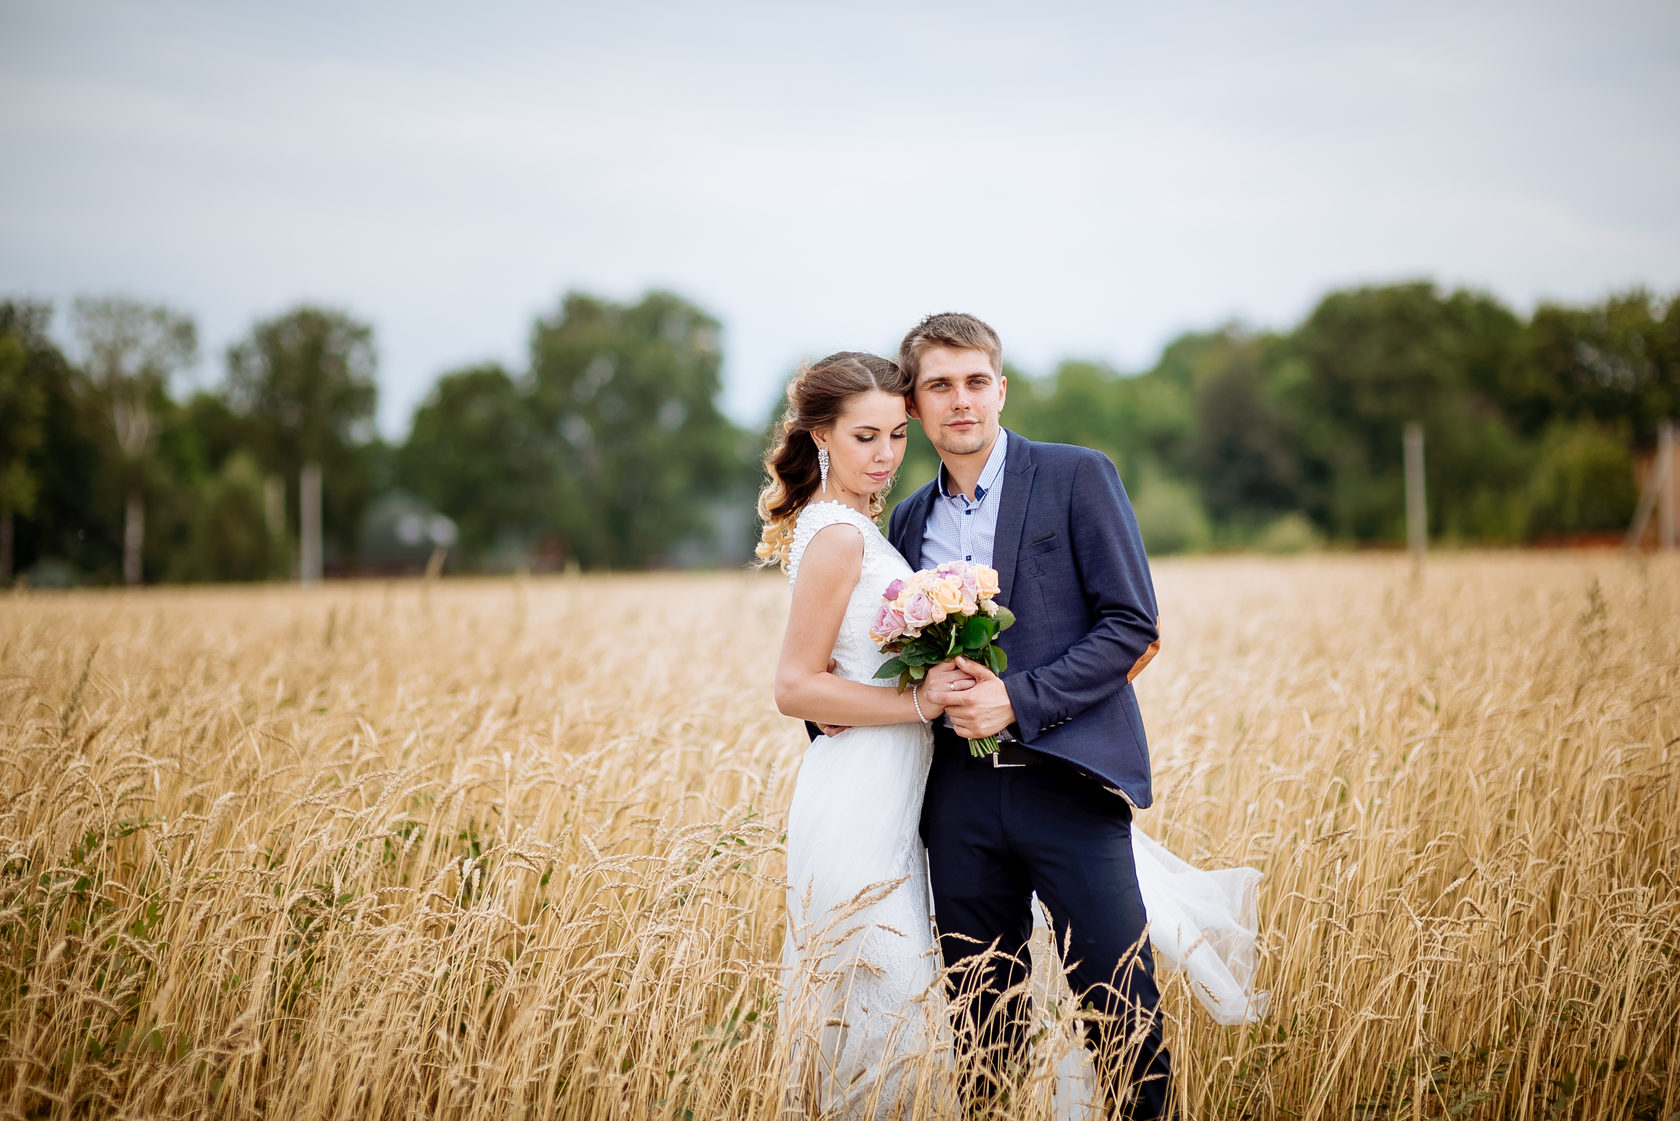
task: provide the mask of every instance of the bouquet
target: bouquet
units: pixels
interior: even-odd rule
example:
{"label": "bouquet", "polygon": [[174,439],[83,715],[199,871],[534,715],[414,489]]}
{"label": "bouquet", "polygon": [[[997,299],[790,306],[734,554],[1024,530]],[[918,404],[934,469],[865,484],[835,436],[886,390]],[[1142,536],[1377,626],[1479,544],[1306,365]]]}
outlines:
{"label": "bouquet", "polygon": [[[924,678],[929,667],[963,655],[1001,674],[1007,666],[1007,655],[993,640],[1016,621],[1014,614],[994,600],[999,590],[998,573],[992,568],[953,560],[930,570],[918,571],[905,580],[894,580],[885,590],[882,604],[871,627],[871,636],[890,657],[875,673],[876,678],[898,677],[899,692]],[[997,737],[989,736],[979,740],[969,739],[970,752],[977,758],[997,751]]]}

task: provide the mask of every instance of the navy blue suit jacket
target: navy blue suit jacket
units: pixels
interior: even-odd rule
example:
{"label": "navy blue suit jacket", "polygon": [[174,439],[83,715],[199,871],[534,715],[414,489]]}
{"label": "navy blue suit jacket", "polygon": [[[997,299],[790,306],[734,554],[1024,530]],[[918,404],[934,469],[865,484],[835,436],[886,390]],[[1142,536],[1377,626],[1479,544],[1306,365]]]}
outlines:
{"label": "navy blue suit jacket", "polygon": [[[998,638],[1009,659],[1003,678],[1017,719],[1017,737],[1031,749],[1063,760],[1118,790],[1138,809],[1152,803],[1151,772],[1145,732],[1131,679],[1159,649],[1158,613],[1147,557],[1130,503],[1113,463],[1100,452],[1077,446],[1032,442],[1006,429],[1006,470],[994,542],[993,567],[999,572],[999,601],[1015,612],[1017,623]],[[890,517],[889,540],[918,569],[927,519],[938,488],[935,479],[899,504]]]}

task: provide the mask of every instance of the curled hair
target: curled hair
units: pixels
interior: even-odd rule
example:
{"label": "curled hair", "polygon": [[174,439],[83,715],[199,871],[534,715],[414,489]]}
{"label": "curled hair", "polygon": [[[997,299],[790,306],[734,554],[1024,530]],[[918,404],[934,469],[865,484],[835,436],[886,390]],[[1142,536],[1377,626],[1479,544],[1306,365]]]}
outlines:
{"label": "curled hair", "polygon": [[[762,564],[788,565],[797,515],[819,489],[820,474],[813,432],[831,427],[853,397],[875,390],[904,398],[909,393],[909,379],[893,360],[862,352],[837,352],[801,369],[787,387],[787,406],[773,433],[764,461],[766,481],[758,497],[757,510],[763,524],[761,540],[755,551]],[[885,490],[872,497],[871,516],[879,516],[885,497]]]}

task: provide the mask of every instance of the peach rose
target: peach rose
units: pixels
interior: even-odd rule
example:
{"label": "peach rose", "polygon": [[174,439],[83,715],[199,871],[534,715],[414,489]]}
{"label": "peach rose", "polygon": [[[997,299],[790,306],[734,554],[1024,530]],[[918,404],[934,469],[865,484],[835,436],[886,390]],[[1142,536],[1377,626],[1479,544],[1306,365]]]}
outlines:
{"label": "peach rose", "polygon": [[965,599],[960,579],[945,579],[936,582],[928,590],[929,598],[948,615],[956,613],[972,614],[972,605],[965,611]]}

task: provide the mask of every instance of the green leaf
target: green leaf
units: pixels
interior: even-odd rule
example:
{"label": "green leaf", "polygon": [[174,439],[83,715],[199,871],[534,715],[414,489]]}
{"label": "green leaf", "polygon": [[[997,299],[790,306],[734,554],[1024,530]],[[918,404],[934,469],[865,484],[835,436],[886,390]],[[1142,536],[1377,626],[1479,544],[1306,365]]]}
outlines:
{"label": "green leaf", "polygon": [[900,675],[906,667],[906,662],[903,655],[892,657],[874,672],[874,678],[888,678]]}
{"label": "green leaf", "polygon": [[1015,623],[1016,617],[1012,611],[999,603],[994,619],[1000,631],[1007,629]]}
{"label": "green leaf", "polygon": [[928,669],[924,666],[914,665],[907,668],[909,674],[915,681],[921,681],[926,675]]}
{"label": "green leaf", "polygon": [[979,651],[994,635],[992,619],[977,615],[967,620],[962,630],[960,640],[963,647],[968,650]]}
{"label": "green leaf", "polygon": [[1008,663],[1007,654],[1001,647],[994,644],[987,647],[985,653],[985,659],[990,669],[997,674],[1002,674]]}

